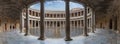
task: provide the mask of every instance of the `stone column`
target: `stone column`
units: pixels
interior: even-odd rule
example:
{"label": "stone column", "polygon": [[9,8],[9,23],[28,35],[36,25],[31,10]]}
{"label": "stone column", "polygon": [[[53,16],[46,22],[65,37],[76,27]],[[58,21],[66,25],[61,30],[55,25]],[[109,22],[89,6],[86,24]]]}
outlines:
{"label": "stone column", "polygon": [[34,24],[33,26],[34,23],[34,20],[32,20],[32,28],[34,28]]}
{"label": "stone column", "polygon": [[28,7],[26,5],[26,28],[25,35],[23,36],[27,36],[29,34],[28,30],[29,32],[29,16],[28,11]]}
{"label": "stone column", "polygon": [[72,26],[72,22],[70,20],[70,29]]}
{"label": "stone column", "polygon": [[57,24],[58,22],[56,20],[56,27],[57,29]]}
{"label": "stone column", "polygon": [[46,28],[48,31],[47,27],[48,25],[46,20]]}
{"label": "stone column", "polygon": [[69,4],[69,0],[66,0],[65,5],[65,7],[66,11],[65,9],[66,13],[66,36],[65,41],[71,41],[72,40],[70,36],[70,15]]}
{"label": "stone column", "polygon": [[24,24],[23,19],[24,21],[23,16],[23,10],[20,15],[20,33],[22,33],[24,27],[23,24],[24,26],[23,22]]}
{"label": "stone column", "polygon": [[65,28],[64,24],[65,26],[65,21],[63,21],[63,22],[62,28],[66,29]]}
{"label": "stone column", "polygon": [[54,28],[56,28],[56,21],[54,21]]}
{"label": "stone column", "polygon": [[95,9],[93,13],[94,15],[93,19],[94,17],[94,27],[93,25],[94,28],[94,32],[96,29],[96,23],[95,19],[96,21],[95,14]]}
{"label": "stone column", "polygon": [[84,25],[83,34],[84,36],[88,36],[87,31],[87,8],[85,4],[85,8],[84,12],[85,10],[84,19],[84,23],[83,21]]}
{"label": "stone column", "polygon": [[74,27],[75,29],[75,21],[73,21]]}
{"label": "stone column", "polygon": [[60,30],[61,28],[61,21],[59,21],[60,25]]}
{"label": "stone column", "polygon": [[40,26],[39,23],[40,23],[38,19],[38,30]]}
{"label": "stone column", "polygon": [[53,21],[50,21],[50,28],[53,28]]}
{"label": "stone column", "polygon": [[77,20],[77,28],[79,27],[79,23],[78,25],[79,20]]}
{"label": "stone column", "polygon": [[79,21],[79,26],[77,27],[81,28],[80,23],[80,19]]}
{"label": "stone column", "polygon": [[91,22],[92,26],[91,24],[92,27],[91,32],[94,33],[94,15],[92,10],[91,18]]}
{"label": "stone column", "polygon": [[36,20],[34,20],[34,29],[36,29]]}
{"label": "stone column", "polygon": [[94,11],[92,7],[92,9],[91,20],[91,25],[92,27],[91,32],[94,33],[95,33],[95,9]]}
{"label": "stone column", "polygon": [[79,20],[80,24],[79,25],[81,29],[81,20]]}
{"label": "stone column", "polygon": [[40,13],[40,25],[41,23],[40,28],[41,26],[40,31],[40,38],[39,36],[38,40],[44,40],[44,0],[40,0],[41,5],[39,6],[41,6],[40,11],[41,15]]}
{"label": "stone column", "polygon": [[22,28],[23,30],[20,30],[24,32],[24,23],[24,21],[25,23],[24,18],[22,18]]}
{"label": "stone column", "polygon": [[50,20],[49,22],[49,25],[48,25],[50,29]]}
{"label": "stone column", "polygon": [[33,28],[33,21],[31,19],[31,28]]}
{"label": "stone column", "polygon": [[33,28],[33,20],[31,20],[31,29],[30,30],[31,34],[33,34],[33,30],[32,32]]}

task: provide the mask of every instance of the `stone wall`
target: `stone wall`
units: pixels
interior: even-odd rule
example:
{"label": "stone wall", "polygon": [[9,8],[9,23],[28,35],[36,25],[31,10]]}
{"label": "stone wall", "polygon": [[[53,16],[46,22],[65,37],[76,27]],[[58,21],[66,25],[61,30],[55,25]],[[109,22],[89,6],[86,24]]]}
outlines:
{"label": "stone wall", "polygon": [[19,21],[14,20],[7,18],[0,18],[0,32],[9,31],[14,29],[12,28],[16,29],[19,29]]}
{"label": "stone wall", "polygon": [[[117,30],[117,32],[120,31],[120,3],[119,5],[120,0],[114,0],[111,5],[108,9],[107,13],[104,13],[104,16],[100,17],[102,18],[96,19],[96,28],[101,28],[110,29],[110,18],[112,22],[111,25],[112,23],[112,30]],[[116,25],[118,26],[115,26],[115,20],[117,20],[116,24],[117,23]],[[117,19],[114,18],[117,17]],[[117,27],[117,29],[114,28]]]}

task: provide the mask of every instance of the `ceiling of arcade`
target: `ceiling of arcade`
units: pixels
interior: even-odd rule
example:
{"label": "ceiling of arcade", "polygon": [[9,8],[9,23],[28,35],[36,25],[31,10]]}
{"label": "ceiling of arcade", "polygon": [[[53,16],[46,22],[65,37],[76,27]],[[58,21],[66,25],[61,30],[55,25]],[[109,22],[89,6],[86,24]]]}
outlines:
{"label": "ceiling of arcade", "polygon": [[[24,7],[24,5],[25,3],[29,5],[35,4],[33,3],[40,1],[38,0],[0,0],[0,17],[5,17],[13,19],[19,19],[19,16],[21,11]],[[70,1],[81,3],[79,2],[86,4],[87,4],[94,8],[94,11],[95,9],[97,13],[95,14],[99,15],[101,13],[106,13],[107,12],[107,8],[109,8],[112,3],[111,2],[115,1],[113,0],[72,0]],[[48,1],[53,1],[51,0],[45,0]]]}

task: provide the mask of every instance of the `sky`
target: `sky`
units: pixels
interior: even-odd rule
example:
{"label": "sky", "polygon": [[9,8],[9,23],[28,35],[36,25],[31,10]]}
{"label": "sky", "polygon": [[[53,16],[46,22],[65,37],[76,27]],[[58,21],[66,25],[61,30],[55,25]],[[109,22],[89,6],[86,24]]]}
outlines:
{"label": "sky", "polygon": [[[48,1],[50,2],[45,2],[45,10],[54,10],[57,11],[55,10],[64,11],[65,9],[65,2],[63,1]],[[70,2],[70,9],[75,8],[82,8],[84,7],[80,4],[72,2]],[[29,7],[35,9],[40,10],[40,3],[36,3],[38,4],[34,4],[31,6]]]}

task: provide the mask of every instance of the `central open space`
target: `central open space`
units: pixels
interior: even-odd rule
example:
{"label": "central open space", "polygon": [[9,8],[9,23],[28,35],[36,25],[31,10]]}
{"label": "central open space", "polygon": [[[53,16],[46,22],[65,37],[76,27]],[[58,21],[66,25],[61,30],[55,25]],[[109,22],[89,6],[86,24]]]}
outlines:
{"label": "central open space", "polygon": [[[65,31],[66,27],[67,29],[66,25],[70,26],[70,32],[71,30],[70,35],[73,37],[78,36],[83,34],[83,19],[84,21],[83,17],[85,16],[83,16],[85,12],[84,9],[83,5],[82,5],[78,3],[72,2],[68,2],[70,3],[69,6],[70,9],[69,10],[70,14],[66,14],[65,7],[65,2],[63,1],[46,1],[44,4],[44,20],[43,24],[44,24],[45,37],[50,38],[64,38],[66,36]],[[40,10],[41,6],[39,5],[42,3],[38,3],[38,2],[30,6],[29,10],[28,8],[29,20],[28,18],[29,22],[29,34],[33,35],[34,36],[40,36],[40,26],[41,24],[40,25],[41,20],[40,22],[41,17],[40,19],[41,15]],[[26,9],[24,9],[23,12],[23,25],[25,28],[26,22],[25,13]],[[91,25],[91,18],[86,19],[88,20],[88,29],[89,27],[88,32],[89,32]],[[70,21],[70,25],[68,25],[66,21],[66,17],[67,15],[71,17],[68,19],[70,19],[69,23]],[[91,12],[90,8],[87,8],[89,12],[88,13],[87,17],[91,17],[92,12],[91,14],[90,10]]]}

